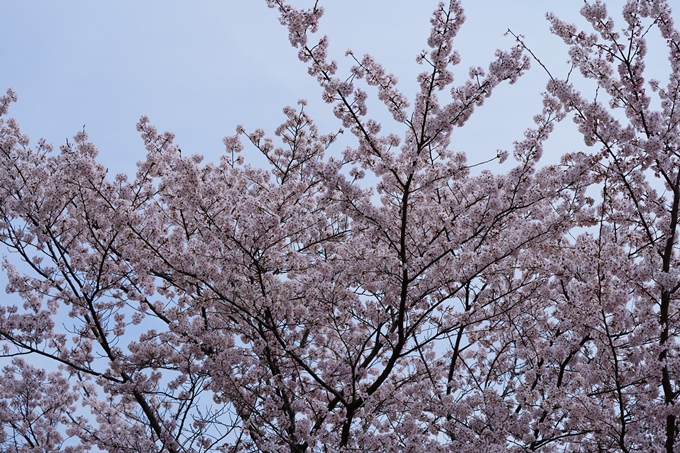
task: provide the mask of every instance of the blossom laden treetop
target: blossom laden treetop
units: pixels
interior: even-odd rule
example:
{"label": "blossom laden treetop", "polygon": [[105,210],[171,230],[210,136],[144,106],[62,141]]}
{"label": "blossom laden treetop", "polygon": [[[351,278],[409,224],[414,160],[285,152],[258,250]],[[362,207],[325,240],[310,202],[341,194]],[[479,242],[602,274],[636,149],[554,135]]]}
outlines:
{"label": "blossom laden treetop", "polygon": [[[147,153],[134,175],[110,178],[83,130],[56,151],[42,140],[34,149],[6,110],[17,97],[10,89],[0,100],[0,240],[13,253],[4,263],[9,290],[24,302],[0,305],[0,337],[4,384],[0,389],[0,451],[145,452],[398,452],[563,451],[672,452],[678,450],[678,295],[680,280],[676,239],[680,209],[680,144],[676,103],[680,96],[680,40],[665,0],[630,0],[624,8],[624,30],[619,32],[602,2],[586,3],[581,12],[595,32],[587,33],[548,14],[551,30],[567,43],[572,66],[599,88],[594,99],[576,89],[573,80],[550,76],[535,123],[513,147],[514,166],[494,174],[488,164],[474,175],[464,153],[452,150],[454,128],[462,127],[503,81],[512,84],[529,69],[530,58],[521,39],[508,51],[499,50],[486,69],[473,65],[466,80],[456,84],[451,67],[461,62],[453,44],[465,18],[460,1],[439,4],[432,16],[428,50],[419,54],[418,93],[410,100],[397,87],[397,78],[371,57],[347,53],[351,66],[346,76],[328,56],[329,38],[313,39],[324,9],[318,4],[300,10],[283,1],[268,0],[340,123],[357,141],[340,155],[327,153],[339,133],[322,134],[302,102],[284,109],[284,120],[271,137],[263,130],[237,127],[218,163],[204,163],[201,155],[183,155],[170,132],[159,132],[145,115],[136,125]],[[590,152],[567,152],[556,166],[540,162],[557,123],[572,118]],[[654,26],[667,41],[671,70],[668,85],[646,81],[646,33]],[[371,95],[385,105],[401,135],[387,132],[368,112]],[[265,157],[268,168],[251,166],[242,155],[246,142]],[[38,359],[55,364],[51,373],[37,368]],[[497,159],[504,162],[510,151],[499,150]],[[651,97],[658,96],[661,108],[654,111]]]}

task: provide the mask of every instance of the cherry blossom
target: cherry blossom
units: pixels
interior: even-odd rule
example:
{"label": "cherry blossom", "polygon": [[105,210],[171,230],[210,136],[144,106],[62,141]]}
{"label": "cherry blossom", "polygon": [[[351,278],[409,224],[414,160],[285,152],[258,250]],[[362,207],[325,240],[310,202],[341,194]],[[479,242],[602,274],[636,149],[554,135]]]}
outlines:
{"label": "cherry blossom", "polygon": [[[680,358],[678,296],[680,276],[676,239],[680,212],[680,113],[680,36],[664,0],[629,0],[623,9],[622,30],[602,2],[586,3],[580,11],[593,31],[584,32],[548,13],[550,29],[566,43],[573,71],[563,79],[548,73],[541,111],[511,151],[499,150],[496,161],[515,160],[473,172],[465,154],[451,149],[452,131],[463,126],[500,84],[517,82],[535,57],[520,38],[485,67],[471,66],[466,81],[455,81],[452,67],[462,62],[453,45],[466,16],[459,0],[439,4],[432,16],[428,48],[415,58],[423,68],[413,100],[398,90],[398,79],[372,57],[347,52],[348,70],[329,58],[329,38],[316,36],[324,9],[318,4],[300,10],[281,0],[267,0],[344,129],[321,133],[302,102],[283,110],[283,121],[273,134],[240,126],[224,140],[225,153],[217,163],[204,163],[201,155],[182,155],[170,132],[159,132],[145,116],[136,124],[146,152],[134,175],[109,176],[83,130],[57,150],[42,140],[33,146],[7,112],[16,95],[10,90],[0,100],[0,240],[12,253],[4,262],[8,290],[22,302],[0,305],[2,384],[0,388],[0,450],[11,452],[85,451],[132,452],[487,452],[672,452],[678,450]],[[566,153],[556,165],[540,161],[556,125],[573,119],[587,148]],[[666,86],[645,76],[647,31],[656,28],[668,45],[670,72]],[[401,135],[382,132],[383,126],[369,115],[370,95],[385,105]],[[269,166],[254,167],[240,154],[248,146],[260,152]],[[339,133],[352,134],[356,142],[342,152],[333,149]],[[597,93],[579,92],[575,77],[593,80]]]}

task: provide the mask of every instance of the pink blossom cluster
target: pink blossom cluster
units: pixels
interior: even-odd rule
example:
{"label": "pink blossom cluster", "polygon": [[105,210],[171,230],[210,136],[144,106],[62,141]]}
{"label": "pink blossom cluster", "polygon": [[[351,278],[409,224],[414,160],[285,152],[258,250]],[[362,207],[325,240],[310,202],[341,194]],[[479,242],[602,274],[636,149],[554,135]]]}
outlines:
{"label": "pink blossom cluster", "polygon": [[[204,163],[201,155],[183,156],[170,133],[161,133],[143,116],[137,126],[147,153],[134,176],[109,176],[83,131],[56,151],[42,140],[34,148],[7,111],[16,96],[10,89],[0,100],[0,242],[14,253],[3,264],[9,291],[23,302],[0,304],[0,451],[15,452],[411,452],[671,452],[680,450],[680,259],[677,242],[680,214],[680,38],[665,0],[629,0],[623,9],[624,27],[620,32],[602,2],[586,3],[581,12],[594,31],[587,33],[548,14],[552,31],[567,43],[571,65],[598,87],[594,98],[577,90],[572,79],[549,76],[541,111],[513,149],[514,164],[505,172],[471,172],[465,154],[451,150],[452,130],[464,124],[502,82],[514,83],[529,67],[529,53],[521,39],[508,51],[499,50],[487,69],[471,67],[468,79],[456,86],[451,68],[462,60],[452,45],[465,17],[459,0],[436,7],[428,46],[416,59],[427,69],[418,76],[419,91],[411,102],[397,89],[397,79],[370,56],[354,57],[347,79],[338,78],[339,65],[328,58],[328,38],[309,44],[324,10],[316,4],[307,11],[269,0],[340,122],[357,140],[341,155],[327,152],[340,133],[321,134],[304,106],[284,108],[284,120],[272,135],[238,126],[235,135],[224,138],[225,153],[218,163]],[[541,159],[555,126],[568,117],[576,123],[587,150],[565,153],[558,165],[543,165]],[[667,85],[645,78],[646,35],[655,26],[667,42],[671,70]],[[368,117],[368,95],[375,95],[388,109],[401,135],[381,133],[381,124]],[[244,142],[261,152],[269,168],[258,168],[244,162]],[[511,153],[500,149],[497,160],[505,161]],[[47,360],[49,372],[37,366]]]}

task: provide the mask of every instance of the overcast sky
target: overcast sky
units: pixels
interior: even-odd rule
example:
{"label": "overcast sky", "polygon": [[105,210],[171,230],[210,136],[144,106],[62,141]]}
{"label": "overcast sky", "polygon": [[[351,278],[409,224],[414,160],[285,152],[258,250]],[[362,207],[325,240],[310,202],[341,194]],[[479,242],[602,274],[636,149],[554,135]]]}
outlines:
{"label": "overcast sky", "polygon": [[[134,124],[145,113],[160,130],[171,130],[185,153],[200,153],[213,162],[223,150],[222,139],[242,123],[249,130],[259,127],[271,133],[282,120],[281,108],[305,97],[310,103],[308,108],[324,133],[340,128],[329,107],[320,100],[321,91],[289,45],[286,30],[278,23],[276,11],[268,9],[263,0],[212,0],[192,1],[159,0],[102,2],[66,0],[62,1],[2,0],[0,91],[13,87],[20,99],[9,111],[34,142],[41,136],[58,146],[84,127],[99,149],[101,160],[114,172],[134,172],[135,164],[145,153]],[[415,64],[415,56],[426,47],[430,16],[437,0],[320,0],[326,11],[319,32],[330,37],[331,53],[340,65],[339,75],[345,76],[352,62],[343,55],[348,48],[359,55],[369,53],[400,78],[399,86],[411,99],[416,87],[415,76],[424,68]],[[583,0],[464,0],[467,21],[455,43],[463,59],[456,72],[460,84],[471,65],[486,67],[496,49],[514,46],[513,38],[503,35],[508,28],[526,37],[526,42],[557,77],[566,75],[566,46],[550,33],[544,14],[551,10],[570,22],[585,23],[578,14]],[[548,76],[535,64],[530,72],[514,86],[503,86],[454,137],[453,149],[466,151],[473,162],[495,155],[498,148],[510,149],[540,109],[540,94]],[[556,161],[561,153],[584,147],[571,125],[564,125],[551,143],[547,158]],[[653,70],[667,66],[662,42],[652,42]],[[621,0],[610,2],[610,12],[620,18]],[[380,107],[368,116],[390,119]],[[294,4],[311,4],[313,0],[299,1]],[[662,71],[654,77],[664,79]]]}

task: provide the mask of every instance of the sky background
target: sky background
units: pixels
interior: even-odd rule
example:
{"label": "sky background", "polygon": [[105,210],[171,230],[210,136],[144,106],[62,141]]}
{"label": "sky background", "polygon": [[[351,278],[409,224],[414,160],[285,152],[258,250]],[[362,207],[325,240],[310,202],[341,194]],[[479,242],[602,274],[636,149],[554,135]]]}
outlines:
{"label": "sky background", "polygon": [[[3,18],[0,34],[0,91],[13,87],[20,100],[11,106],[9,116],[16,118],[33,143],[42,136],[57,147],[84,127],[100,151],[100,160],[114,173],[135,171],[135,163],[146,153],[134,125],[144,113],[160,131],[173,131],[184,154],[202,153],[208,161],[216,161],[223,150],[222,138],[242,123],[248,131],[259,127],[271,134],[283,119],[282,108],[302,98],[309,99],[308,109],[323,133],[335,131],[341,126],[321,97],[321,91],[288,43],[287,32],[279,23],[276,11],[267,8],[264,0],[205,0],[190,2],[159,0],[102,2],[67,0],[59,1],[3,0],[0,6]],[[400,79],[399,87],[411,100],[416,89],[416,75],[425,69],[415,63],[415,56],[426,47],[430,17],[437,0],[321,0],[326,10],[319,33],[329,35],[331,56],[339,62],[339,75],[344,78],[353,62],[343,54],[350,48],[358,55],[369,53]],[[578,13],[582,0],[463,0],[467,20],[455,42],[463,61],[456,69],[457,83],[464,83],[469,66],[488,66],[496,49],[514,46],[513,37],[503,35],[508,28],[525,36],[526,42],[557,77],[566,75],[567,47],[551,34],[544,14],[551,10],[567,21],[587,25]],[[514,86],[503,85],[472,118],[466,127],[455,132],[452,148],[467,152],[471,164],[495,156],[497,148],[512,149],[513,140],[520,139],[525,128],[532,125],[531,117],[540,111],[540,94],[548,77],[544,71],[537,64]],[[555,162],[565,152],[584,148],[571,123],[561,126],[546,151],[546,161]],[[650,46],[654,76],[663,80],[667,60],[657,32]],[[385,121],[385,130],[400,133],[382,105],[370,105],[369,116]],[[621,0],[607,2],[614,17],[620,17]],[[339,153],[353,141],[347,135],[330,152]],[[312,1],[297,1],[295,5],[312,5]],[[255,152],[247,148],[246,160]]]}

